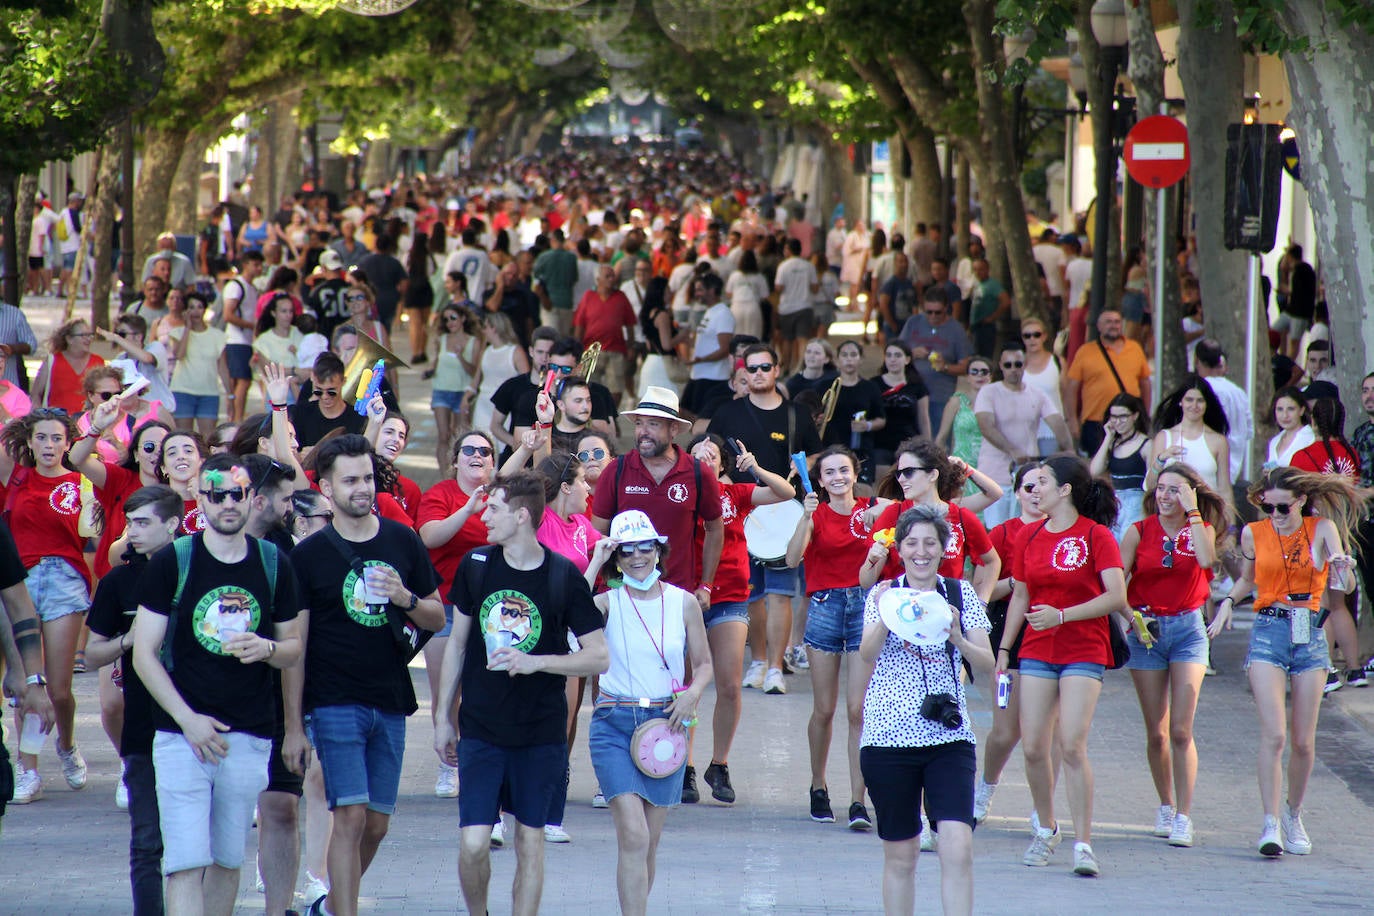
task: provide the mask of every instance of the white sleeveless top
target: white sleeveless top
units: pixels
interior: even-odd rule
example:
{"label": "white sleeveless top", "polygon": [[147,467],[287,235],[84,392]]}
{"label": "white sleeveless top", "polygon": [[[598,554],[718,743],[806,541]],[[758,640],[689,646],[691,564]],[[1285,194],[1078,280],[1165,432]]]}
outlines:
{"label": "white sleeveless top", "polygon": [[671,698],[674,684],[681,685],[684,677],[686,641],[683,602],[696,599],[680,588],[661,581],[663,590],[662,599],[631,599],[627,588],[621,587],[608,592],[609,608],[604,632],[609,650],[610,667],[600,678],[600,688],[607,693],[621,697],[663,699]]}
{"label": "white sleeveless top", "polygon": [[[1061,371],[1055,357],[1052,354],[1044,369],[1038,373],[1033,373],[1028,364],[1025,369],[1024,382],[1037,390],[1042,391],[1048,398],[1059,414],[1063,416],[1063,407],[1060,387]],[[1037,438],[1052,438],[1054,434],[1043,418],[1037,431]]]}
{"label": "white sleeveless top", "polygon": [[1168,448],[1180,445],[1186,450],[1180,461],[1194,469],[1213,490],[1218,490],[1218,468],[1215,458],[1206,444],[1205,434],[1194,439],[1185,439],[1179,429],[1171,429],[1166,432]]}

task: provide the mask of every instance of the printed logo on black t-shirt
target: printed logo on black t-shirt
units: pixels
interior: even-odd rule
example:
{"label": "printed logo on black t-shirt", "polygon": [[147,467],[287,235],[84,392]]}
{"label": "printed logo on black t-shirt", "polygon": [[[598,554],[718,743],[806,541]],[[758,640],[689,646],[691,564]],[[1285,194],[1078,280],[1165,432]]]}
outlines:
{"label": "printed logo on black t-shirt", "polygon": [[542,615],[532,600],[522,592],[505,588],[492,594],[482,603],[478,616],[485,636],[491,636],[504,631],[512,634],[512,647],[524,652],[530,652],[538,642],[543,628]]}
{"label": "printed logo on black t-shirt", "polygon": [[1052,566],[1057,570],[1067,572],[1079,569],[1086,565],[1088,557],[1088,547],[1086,539],[1078,536],[1063,539],[1055,546],[1051,559]]}
{"label": "printed logo on black t-shirt", "polygon": [[[342,602],[349,618],[365,627],[381,627],[387,624],[386,602],[369,602],[369,596],[363,578],[350,569],[344,580],[342,590]],[[370,560],[364,562],[364,566],[395,570],[388,564],[382,561]]]}
{"label": "printed logo on black t-shirt", "polygon": [[65,481],[55,486],[51,491],[49,499],[51,508],[56,512],[67,515],[78,515],[81,508],[79,487],[75,482]]}
{"label": "printed logo on black t-shirt", "polygon": [[192,618],[195,636],[200,645],[208,651],[218,655],[229,655],[221,644],[237,633],[256,632],[262,617],[262,608],[252,594],[235,586],[221,586],[205,594],[195,607]]}

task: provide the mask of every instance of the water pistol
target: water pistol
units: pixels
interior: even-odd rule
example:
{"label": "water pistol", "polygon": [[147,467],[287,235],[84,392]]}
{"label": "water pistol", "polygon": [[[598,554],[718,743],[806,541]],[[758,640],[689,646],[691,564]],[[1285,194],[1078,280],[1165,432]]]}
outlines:
{"label": "water pistol", "polygon": [[800,451],[791,455],[791,461],[799,476],[804,492],[809,495],[813,492],[808,470],[806,464],[806,457],[804,452]]}
{"label": "water pistol", "polygon": [[379,358],[371,369],[364,370],[360,378],[355,400],[354,409],[361,416],[367,416],[367,405],[380,391],[385,378],[385,361]]}

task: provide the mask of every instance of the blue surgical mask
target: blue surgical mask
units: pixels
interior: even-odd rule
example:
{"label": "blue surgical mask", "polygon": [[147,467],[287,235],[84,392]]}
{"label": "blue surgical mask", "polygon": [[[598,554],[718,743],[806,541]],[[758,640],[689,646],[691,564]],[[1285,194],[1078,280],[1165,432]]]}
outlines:
{"label": "blue surgical mask", "polygon": [[627,573],[622,572],[622,579],[625,584],[638,590],[646,591],[652,587],[660,578],[661,572],[656,566],[649,575],[643,580],[638,580],[634,578]]}

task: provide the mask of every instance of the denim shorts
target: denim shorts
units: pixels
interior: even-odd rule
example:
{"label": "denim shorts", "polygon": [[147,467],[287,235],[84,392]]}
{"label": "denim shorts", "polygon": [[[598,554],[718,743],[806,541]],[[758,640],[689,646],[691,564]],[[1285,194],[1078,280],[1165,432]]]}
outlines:
{"label": "denim shorts", "polygon": [[77,251],[61,252],[62,266],[63,270],[74,270],[76,258]]}
{"label": "denim shorts", "polygon": [[858,586],[817,591],[811,595],[804,637],[804,643],[807,647],[830,653],[857,652],[863,635],[865,590]]}
{"label": "denim shorts", "polygon": [[45,557],[28,570],[27,587],[41,622],[49,622],[68,615],[85,612],[91,606],[87,579],[63,558]]}
{"label": "denim shorts", "polygon": [[1310,641],[1306,644],[1292,644],[1291,623],[1289,619],[1256,614],[1251,634],[1249,648],[1245,664],[1247,669],[1257,661],[1278,667],[1292,676],[1316,669],[1328,669],[1330,662],[1327,638],[1324,630],[1317,627],[1315,618],[1312,623]]}
{"label": "denim shorts", "polygon": [[1133,626],[1128,629],[1126,637],[1131,656],[1124,667],[1133,670],[1167,670],[1170,665],[1184,663],[1207,665],[1209,647],[1201,608],[1180,614],[1147,618],[1158,622],[1160,632],[1151,649],[1146,649],[1140,641]]}
{"label": "denim shorts", "polygon": [[566,743],[505,747],[491,744],[476,738],[464,736],[458,741],[458,760],[459,782],[462,788],[459,798],[460,827],[495,825],[502,811],[510,813],[525,827],[540,828],[545,827],[556,784],[565,780],[568,756]]}
{"label": "denim shorts", "polygon": [[247,344],[225,344],[224,351],[229,374],[231,379],[251,379],[253,375],[251,360],[253,353],[252,346]]}
{"label": "denim shorts", "polygon": [[704,615],[704,622],[708,630],[722,623],[733,621],[748,624],[747,602],[719,602],[711,605]]}
{"label": "denim shorts", "polygon": [[768,595],[778,594],[794,598],[803,594],[804,574],[804,564],[795,569],[787,568],[770,568],[751,560],[750,569],[750,603]]}
{"label": "denim shorts", "polygon": [[234,870],[243,864],[245,845],[253,823],[253,814],[259,795],[268,784],[268,761],[272,740],[239,732],[222,733],[221,737],[228,743],[229,753],[217,763],[200,763],[182,733],[157,731],[152,745],[159,817],[163,843],[163,875],[215,865]]}
{"label": "denim shorts", "polygon": [[665,710],[659,706],[651,707],[598,705],[592,715],[588,741],[590,756],[602,794],[609,800],[621,795],[633,794],[657,807],[677,806],[681,800],[685,766],[666,776],[656,778],[645,775],[635,765],[631,757],[630,740],[637,727],[648,721],[665,718]]}
{"label": "denim shorts", "polygon": [[1054,680],[1072,676],[1089,677],[1099,681],[1103,680],[1105,665],[1097,663],[1083,662],[1075,662],[1063,664],[1055,664],[1023,657],[1019,661],[1019,675]]}
{"label": "denim shorts", "polygon": [[176,406],[173,414],[176,419],[217,419],[219,412],[219,395],[197,395],[181,392],[173,392],[176,399]]}
{"label": "denim shorts", "polygon": [[464,395],[464,391],[448,391],[433,389],[431,395],[430,409],[445,408],[455,413],[460,410]]}
{"label": "denim shorts", "polygon": [[312,743],[320,761],[329,808],[365,804],[368,810],[387,815],[394,813],[398,793],[405,742],[405,718],[402,714],[384,712],[371,707],[354,704],[318,707],[310,713],[308,725]]}
{"label": "denim shorts", "polygon": [[445,618],[445,626],[439,631],[435,632],[431,639],[440,638],[445,638],[451,635],[452,631],[454,616],[454,605],[445,602],[444,606]]}

